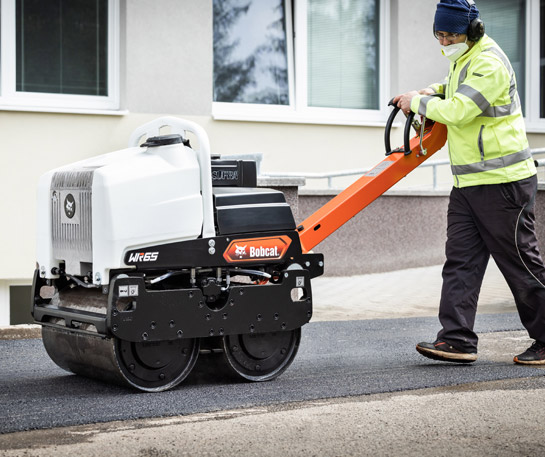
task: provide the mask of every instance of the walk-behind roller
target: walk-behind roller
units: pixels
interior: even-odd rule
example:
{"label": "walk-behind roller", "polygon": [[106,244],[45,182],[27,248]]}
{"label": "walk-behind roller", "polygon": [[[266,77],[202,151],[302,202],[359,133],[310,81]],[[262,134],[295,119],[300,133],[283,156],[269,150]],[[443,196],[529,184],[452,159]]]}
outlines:
{"label": "walk-behind roller", "polygon": [[[311,279],[323,274],[323,256],[308,251],[444,145],[446,135],[444,125],[426,123],[421,136],[410,140],[407,127],[404,147],[392,152],[389,147],[389,131],[398,109],[394,109],[386,127],[387,158],[298,227],[282,192],[256,187],[256,162],[211,157],[206,133],[196,124],[176,118],[161,118],[139,128],[131,136],[129,148],[79,162],[48,172],[40,178],[38,200],[37,268],[34,275],[32,309],[35,321],[42,325],[43,344],[52,360],[62,368],[75,373],[152,392],[166,390],[178,385],[192,370],[199,355],[212,354],[210,371],[231,373],[249,381],[264,381],[276,378],[291,364],[299,347],[302,326],[312,317]],[[171,135],[160,135],[160,128],[170,125]],[[198,148],[189,144],[188,133],[194,135]]]}

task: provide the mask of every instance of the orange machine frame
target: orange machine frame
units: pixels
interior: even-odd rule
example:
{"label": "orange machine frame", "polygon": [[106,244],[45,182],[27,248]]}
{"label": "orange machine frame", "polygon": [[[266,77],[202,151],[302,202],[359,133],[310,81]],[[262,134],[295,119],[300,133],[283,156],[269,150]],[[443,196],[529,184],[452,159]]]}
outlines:
{"label": "orange machine frame", "polygon": [[376,166],[306,219],[302,223],[298,228],[302,249],[304,253],[308,252],[372,202],[445,145],[447,134],[447,127],[436,122],[428,132],[424,134],[422,142],[423,148],[427,151],[425,155],[421,153],[420,138],[416,136],[410,140],[410,153],[406,154],[402,147],[399,152],[393,152]]}

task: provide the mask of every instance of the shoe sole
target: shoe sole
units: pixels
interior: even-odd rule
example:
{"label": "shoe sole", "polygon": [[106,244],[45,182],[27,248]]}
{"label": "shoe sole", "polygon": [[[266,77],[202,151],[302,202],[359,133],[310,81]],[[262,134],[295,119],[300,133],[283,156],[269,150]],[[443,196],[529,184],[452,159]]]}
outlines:
{"label": "shoe sole", "polygon": [[424,348],[417,345],[416,350],[422,355],[428,358],[435,360],[452,362],[459,363],[471,363],[477,360],[477,354],[447,353],[442,351]]}
{"label": "shoe sole", "polygon": [[545,360],[541,360],[529,361],[520,360],[516,357],[514,357],[513,361],[518,364],[527,365],[545,365]]}

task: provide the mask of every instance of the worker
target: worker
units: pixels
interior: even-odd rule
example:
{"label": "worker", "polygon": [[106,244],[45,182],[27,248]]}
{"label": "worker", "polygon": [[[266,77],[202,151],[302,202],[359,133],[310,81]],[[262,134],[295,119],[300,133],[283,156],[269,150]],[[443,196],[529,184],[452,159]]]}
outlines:
{"label": "worker", "polygon": [[[414,112],[446,125],[448,130],[448,148],[454,184],[450,194],[447,217],[446,261],[443,268],[443,281],[439,310],[441,328],[434,343],[423,342],[416,346],[417,352],[431,359],[453,362],[470,363],[476,360],[478,338],[474,329],[478,298],[485,270],[491,254],[512,291],[522,324],[535,342],[524,352],[514,357],[514,362],[521,364],[545,364],[545,267],[539,253],[534,224],[534,205],[537,187],[536,168],[530,152],[514,72],[508,58],[495,41],[487,35],[476,4],[471,0],[442,0],[437,5],[433,30],[443,55],[451,62],[447,79],[419,91],[412,91],[396,96],[393,101],[404,113]],[[433,94],[444,94],[443,100]]]}

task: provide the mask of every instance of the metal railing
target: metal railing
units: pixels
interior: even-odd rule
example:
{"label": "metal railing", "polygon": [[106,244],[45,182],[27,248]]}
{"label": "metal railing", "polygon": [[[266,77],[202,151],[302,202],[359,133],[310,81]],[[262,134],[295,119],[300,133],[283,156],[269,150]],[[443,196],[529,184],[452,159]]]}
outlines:
{"label": "metal railing", "polygon": [[[363,168],[361,169],[355,169],[316,173],[308,172],[274,172],[260,173],[261,176],[281,178],[291,177],[303,178],[311,180],[327,179],[327,189],[333,189],[333,179],[336,178],[362,175],[370,171],[373,168]],[[438,168],[446,165],[450,165],[449,159],[440,159],[438,160],[426,161],[419,165],[417,169],[428,168],[432,168],[432,190],[439,190],[438,175]],[[545,167],[545,159],[536,159],[536,155],[545,154],[545,148],[539,148],[535,149],[531,149],[531,153],[536,160],[537,167]],[[251,154],[247,155],[258,162],[258,170],[260,170],[260,165],[262,158],[262,153],[257,153],[255,156]]]}

